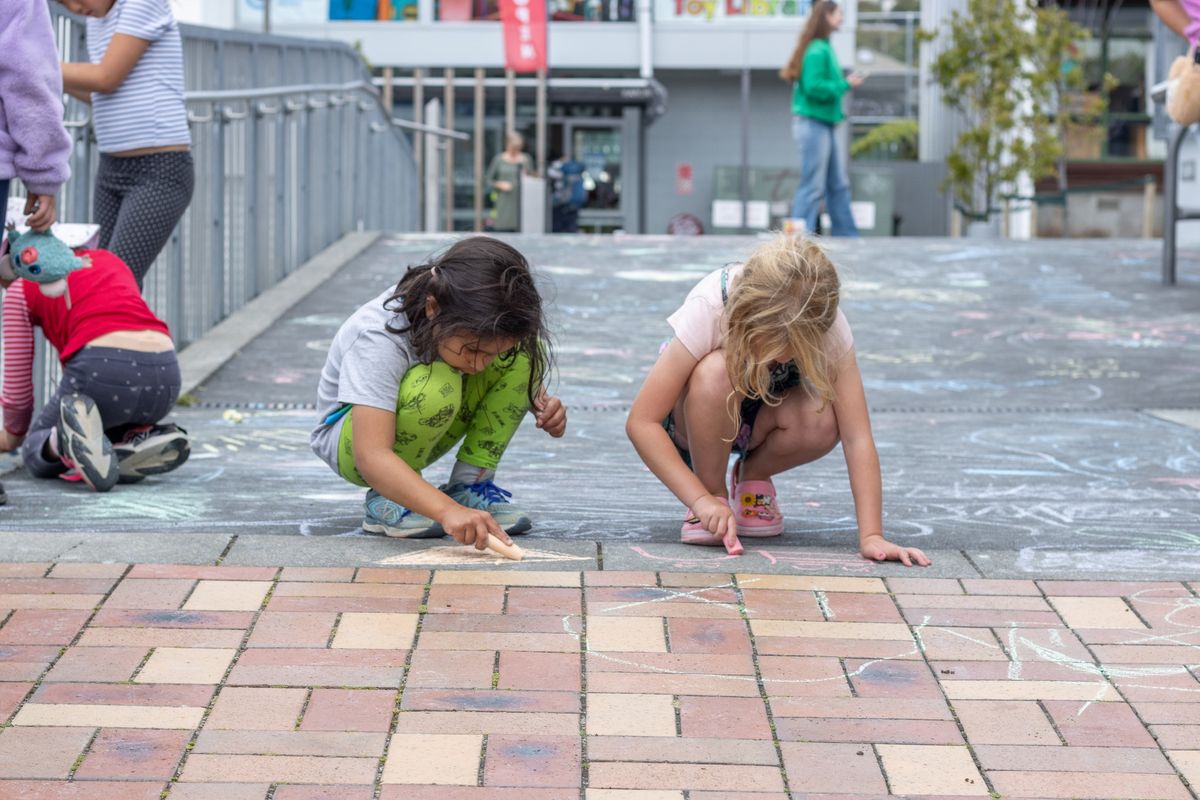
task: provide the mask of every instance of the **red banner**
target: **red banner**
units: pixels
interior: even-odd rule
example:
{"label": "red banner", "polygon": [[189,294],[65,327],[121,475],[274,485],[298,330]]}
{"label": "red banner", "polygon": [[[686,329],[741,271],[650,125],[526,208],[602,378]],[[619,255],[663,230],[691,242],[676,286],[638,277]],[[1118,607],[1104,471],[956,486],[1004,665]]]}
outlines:
{"label": "red banner", "polygon": [[500,7],[505,43],[505,68],[518,72],[534,72],[547,69],[547,0],[501,0]]}

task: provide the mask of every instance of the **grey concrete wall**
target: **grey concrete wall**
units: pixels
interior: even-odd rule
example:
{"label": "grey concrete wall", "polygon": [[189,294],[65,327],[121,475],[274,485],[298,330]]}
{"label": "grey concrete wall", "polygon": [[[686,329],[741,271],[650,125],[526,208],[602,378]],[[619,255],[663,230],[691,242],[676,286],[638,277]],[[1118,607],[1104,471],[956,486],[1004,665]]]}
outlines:
{"label": "grey concrete wall", "polygon": [[[1072,194],[1068,196],[1068,223],[1066,235],[1072,238],[1137,238],[1142,236],[1142,224],[1145,200],[1141,193],[1098,192]],[[1038,236],[1048,238],[1064,236],[1062,207],[1045,205],[1038,209]],[[1152,204],[1152,236],[1156,238],[1162,236],[1162,195],[1155,195]],[[1181,224],[1178,235],[1181,243],[1196,244],[1195,228],[1188,232],[1188,224]],[[1186,233],[1192,233],[1192,238],[1188,239]]]}
{"label": "grey concrete wall", "polygon": [[[668,112],[646,130],[646,233],[664,233],[669,219],[676,213],[693,213],[704,222],[706,230],[711,227],[711,208],[715,167],[739,165],[741,136],[740,103],[740,74],[735,72],[699,74],[679,71],[662,71],[655,74],[668,90]],[[790,89],[774,72],[759,70],[752,73],[751,101],[750,165],[756,167],[798,167],[798,160],[791,136]],[[676,191],[676,166],[685,162],[693,166],[694,188],[690,195],[680,196]]]}
{"label": "grey concrete wall", "polygon": [[[668,112],[646,130],[646,233],[665,233],[668,220],[677,213],[692,213],[702,220],[707,230],[711,229],[711,204],[714,192],[715,167],[740,164],[740,76],[736,73],[698,75],[690,72],[666,71],[655,74],[668,90]],[[791,137],[791,89],[772,72],[756,71],[752,74],[751,99],[750,166],[763,168],[784,167],[798,170],[799,158]],[[901,234],[908,236],[936,236],[948,233],[949,210],[945,196],[937,189],[946,169],[942,163],[888,162],[871,166],[886,166],[894,171],[898,213],[902,214]],[[676,168],[679,163],[691,163],[695,182],[691,195],[679,195],[676,190]]]}

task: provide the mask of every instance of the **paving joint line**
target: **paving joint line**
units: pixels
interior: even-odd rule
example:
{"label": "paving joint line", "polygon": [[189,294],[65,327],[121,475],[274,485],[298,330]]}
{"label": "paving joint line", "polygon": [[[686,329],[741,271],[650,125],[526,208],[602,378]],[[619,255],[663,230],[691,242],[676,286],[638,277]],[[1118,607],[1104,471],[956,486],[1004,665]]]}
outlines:
{"label": "paving joint line", "polygon": [[298,714],[293,724],[292,732],[296,732],[300,731],[302,722],[306,714],[313,695],[316,691],[316,687],[305,687],[306,691],[305,696]]}
{"label": "paving joint line", "polygon": [[[935,668],[929,657],[919,630],[928,624],[928,615],[919,627],[908,623],[910,634],[914,636],[918,652],[929,673],[933,679],[959,733],[977,771],[984,783],[985,787],[993,798],[1000,796],[985,770],[979,757],[951,700],[948,696]],[[889,781],[888,788],[891,793],[891,786]]]}
{"label": "paving joint line", "polygon": [[791,787],[782,750],[782,743],[779,737],[774,715],[762,670],[757,647],[757,642],[746,605],[738,574],[734,573],[729,575],[729,583],[733,588],[740,616],[745,626],[750,644],[750,652],[755,680],[767,719],[776,754],[777,762],[784,793],[789,799],[794,797]]}
{"label": "paving joint line", "polygon": [[[1109,674],[1107,666],[1103,664],[1093,650],[1093,645],[1086,643],[1081,637],[1075,636],[1096,665],[1099,674],[1103,676],[1108,685],[1127,707],[1146,733],[1152,738],[1158,750],[1166,761],[1172,768],[1176,777],[1191,796],[1200,800],[1199,787],[1191,786],[1185,775],[1172,759],[1158,738],[1152,732],[1135,705],[1129,700]],[[1040,581],[1035,581],[1035,585],[1043,599],[1054,608]],[[1188,584],[1184,581],[1176,581],[1186,588]],[[1064,622],[1064,627],[1073,632],[1072,628]],[[1058,733],[1058,728],[1051,719],[1052,724]],[[1048,712],[1043,708],[1044,713],[1049,716]],[[1040,707],[1043,701],[1038,701]],[[1059,613],[1055,608],[1055,614]],[[1184,667],[1185,673],[1188,667]]]}
{"label": "paving joint line", "polygon": [[[423,587],[421,600],[418,605],[417,618],[412,643],[405,658],[402,674],[393,699],[392,716],[385,736],[383,752],[379,758],[373,785],[372,800],[379,800],[383,789],[382,780],[388,758],[392,755],[391,750],[394,737],[398,727],[403,699],[411,669],[411,664],[419,643],[419,638],[423,629],[424,618],[428,613],[428,602],[437,570],[429,569]],[[356,579],[362,567],[355,569],[354,576]]]}
{"label": "paving joint line", "polygon": [[166,790],[168,797],[174,786],[179,780],[186,765],[223,689],[227,687],[232,672],[248,647],[248,642],[263,612],[273,596],[281,571],[277,570],[273,579],[258,608],[254,612],[251,620],[244,633],[231,661],[215,684],[213,694],[187,744],[172,776],[167,781],[168,785]]}
{"label": "paving joint line", "polygon": [[1138,619],[1142,624],[1146,627],[1147,631],[1153,631],[1154,628],[1140,611],[1136,607],[1133,603],[1131,596],[1121,596],[1121,600],[1125,603],[1127,607]]}
{"label": "paving joint line", "polygon": [[581,606],[579,626],[580,681],[579,704],[580,768],[580,781],[579,800],[587,800],[586,796],[590,780],[590,764],[588,752],[588,733],[587,729],[588,715],[588,656],[589,652],[588,637],[588,598],[586,578],[586,572],[580,572],[580,596]]}
{"label": "paving joint line", "polygon": [[[235,545],[239,538],[239,534],[234,533],[226,544],[226,545],[215,561],[214,566],[221,566]],[[276,577],[278,579],[278,571]]]}
{"label": "paving joint line", "polygon": [[[66,645],[59,645],[59,652],[47,665],[45,670],[41,673],[37,679],[31,682],[31,687],[13,709],[7,721],[0,729],[12,727],[11,721],[32,698],[44,683],[46,677],[71,648],[80,640],[104,604],[133,568],[133,564],[126,564],[123,572],[114,580],[113,584],[92,609],[86,620],[79,630]],[[56,561],[51,564],[51,571],[60,563]]]}
{"label": "paving joint line", "polygon": [[[967,562],[978,574],[979,578],[987,579],[988,577],[975,561],[968,553],[965,549],[961,549],[958,551]],[[967,594],[965,586],[964,584],[962,587],[965,595]]]}
{"label": "paving joint line", "polygon": [[1046,707],[1044,699],[1037,699],[1035,703],[1058,738],[1061,746],[1070,746],[1060,727]]}

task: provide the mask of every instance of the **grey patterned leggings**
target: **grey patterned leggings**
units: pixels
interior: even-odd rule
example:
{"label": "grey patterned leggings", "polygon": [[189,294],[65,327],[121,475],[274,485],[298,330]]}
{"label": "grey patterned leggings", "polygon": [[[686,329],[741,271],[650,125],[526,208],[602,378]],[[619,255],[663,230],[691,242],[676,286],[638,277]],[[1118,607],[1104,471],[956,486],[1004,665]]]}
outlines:
{"label": "grey patterned leggings", "polygon": [[191,152],[169,151],[141,156],[121,157],[102,154],[96,178],[94,201],[95,217],[100,226],[99,247],[113,252],[131,268],[139,286],[190,203],[194,186],[194,168]]}
{"label": "grey patterned leggings", "polygon": [[21,448],[21,455],[28,470],[34,477],[51,478],[67,470],[60,459],[47,459],[43,452],[44,445],[59,421],[61,396],[68,393],[82,393],[92,398],[100,414],[106,436],[116,442],[133,426],[156,423],[169,414],[179,396],[181,377],[175,350],[153,353],[114,348],[88,346],[80,350],[67,361],[57,390],[37,415]]}

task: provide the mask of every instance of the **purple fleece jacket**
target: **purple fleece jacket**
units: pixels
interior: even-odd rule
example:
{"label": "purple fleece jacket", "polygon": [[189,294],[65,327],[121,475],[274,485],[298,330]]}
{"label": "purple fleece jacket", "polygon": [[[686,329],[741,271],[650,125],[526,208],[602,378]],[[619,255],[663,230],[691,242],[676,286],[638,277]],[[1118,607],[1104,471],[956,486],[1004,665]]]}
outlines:
{"label": "purple fleece jacket", "polygon": [[70,176],[69,160],[72,143],[63,125],[62,82],[61,69],[48,8],[47,0],[3,0],[4,9],[0,17],[0,159],[0,180],[19,177],[32,194],[54,195]]}

